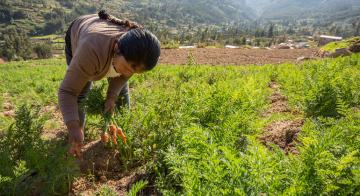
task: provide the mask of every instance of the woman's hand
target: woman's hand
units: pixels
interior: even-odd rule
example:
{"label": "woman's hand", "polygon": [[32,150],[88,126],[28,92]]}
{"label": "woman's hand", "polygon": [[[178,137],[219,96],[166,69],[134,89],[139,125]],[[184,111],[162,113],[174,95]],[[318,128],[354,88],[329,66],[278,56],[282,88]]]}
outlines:
{"label": "woman's hand", "polygon": [[107,99],[104,106],[104,113],[108,113],[107,112],[113,113],[115,106],[115,104],[116,98],[112,97],[108,98]]}
{"label": "woman's hand", "polygon": [[72,121],[66,124],[69,132],[69,141],[70,145],[69,154],[79,159],[81,159],[81,149],[83,145],[84,138],[84,134],[79,122],[77,121]]}

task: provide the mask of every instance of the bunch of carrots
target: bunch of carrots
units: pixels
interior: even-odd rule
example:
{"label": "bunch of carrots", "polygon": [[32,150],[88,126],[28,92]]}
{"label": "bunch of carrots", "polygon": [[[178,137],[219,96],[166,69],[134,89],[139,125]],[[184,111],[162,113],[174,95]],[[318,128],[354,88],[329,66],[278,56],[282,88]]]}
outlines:
{"label": "bunch of carrots", "polygon": [[103,94],[105,90],[105,85],[104,83],[102,84],[94,87],[88,94],[85,100],[82,104],[81,107],[82,107],[86,110],[87,114],[94,115],[100,115],[101,117],[101,121],[100,125],[96,125],[102,130],[101,137],[101,141],[108,144],[111,138],[113,144],[117,145],[118,144],[117,140],[117,136],[121,138],[124,144],[126,144],[126,136],[121,128],[117,125],[115,120],[114,115],[117,115],[109,112],[103,113],[105,101]]}
{"label": "bunch of carrots", "polygon": [[110,124],[112,125],[109,125],[107,131],[104,131],[101,135],[101,141],[104,143],[108,143],[109,141],[109,137],[111,137],[112,142],[116,145],[118,144],[117,139],[117,137],[120,137],[124,143],[125,145],[127,140],[125,133],[124,135],[124,133],[122,129],[114,124]]}

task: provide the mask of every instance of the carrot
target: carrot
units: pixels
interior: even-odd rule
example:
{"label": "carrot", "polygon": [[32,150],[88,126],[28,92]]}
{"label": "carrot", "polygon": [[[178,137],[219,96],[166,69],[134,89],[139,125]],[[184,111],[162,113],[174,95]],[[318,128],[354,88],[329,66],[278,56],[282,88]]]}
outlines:
{"label": "carrot", "polygon": [[117,145],[118,143],[117,144],[117,139],[116,135],[112,135],[111,137],[114,144]]}
{"label": "carrot", "polygon": [[126,145],[126,136],[120,127],[117,129],[117,132],[118,136],[122,138],[123,141]]}
{"label": "carrot", "polygon": [[101,141],[104,143],[108,143],[109,139],[109,138],[107,133],[102,133],[101,136]]}
{"label": "carrot", "polygon": [[116,130],[117,130],[116,126],[112,124],[112,125],[109,126],[109,131],[110,135],[115,135],[116,137]]}

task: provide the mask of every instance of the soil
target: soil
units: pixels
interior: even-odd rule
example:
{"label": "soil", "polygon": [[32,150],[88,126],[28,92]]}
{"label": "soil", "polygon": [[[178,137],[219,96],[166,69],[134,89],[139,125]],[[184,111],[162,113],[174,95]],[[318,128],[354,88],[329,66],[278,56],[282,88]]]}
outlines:
{"label": "soil", "polygon": [[296,151],[297,136],[300,131],[302,126],[304,122],[303,120],[288,120],[286,121],[279,121],[272,123],[266,127],[264,131],[266,133],[259,138],[262,142],[266,146],[271,148],[270,144],[275,144],[285,151],[287,153],[299,154],[298,153],[297,149]]}
{"label": "soil", "polygon": [[[274,144],[280,147],[287,154],[289,153],[298,154],[296,147],[297,140],[297,136],[301,130],[304,123],[304,119],[298,119],[294,120],[289,120],[277,121],[273,122],[264,128],[264,133],[258,138],[263,144],[271,149],[271,144]],[[271,105],[269,109],[263,113],[263,116],[270,116],[275,113],[291,113],[296,117],[302,114],[298,111],[290,109],[287,102],[287,98],[281,94],[280,89],[281,86],[275,81],[270,81],[269,87],[275,92],[269,97],[269,101]]]}
{"label": "soil", "polygon": [[0,109],[0,115],[10,118],[14,117],[15,115],[15,111],[13,106],[11,102],[10,101],[10,95],[7,93],[3,93],[3,96],[2,94],[4,101],[2,107],[2,112]]}
{"label": "soil", "polygon": [[269,99],[271,102],[271,107],[265,112],[264,116],[269,116],[274,113],[282,113],[291,112],[287,104],[287,98],[283,96],[278,92],[274,92],[269,98]]}
{"label": "soil", "polygon": [[162,64],[186,64],[190,51],[194,58],[196,63],[200,64],[217,65],[246,65],[253,64],[257,65],[272,64],[278,64],[288,62],[297,62],[298,57],[303,57],[311,59],[314,58],[314,53],[318,50],[317,48],[307,49],[290,49],[286,50],[282,49],[270,49],[272,50],[264,49],[230,49],[218,48],[214,49],[206,48],[198,48],[194,49],[162,49],[160,58],[159,62]]}
{"label": "soil", "polygon": [[[82,160],[78,162],[80,166],[80,170],[84,175],[78,178],[73,182],[72,187],[72,195],[94,195],[101,186],[106,185],[116,191],[117,195],[125,195],[129,190],[133,184],[142,179],[146,179],[146,173],[144,169],[140,166],[134,165],[126,172],[120,159],[121,154],[115,149],[109,148],[104,145],[100,140],[96,140],[85,145],[82,150]],[[156,192],[148,186],[147,193],[152,194]],[[92,174],[92,179],[88,179],[88,174]]]}
{"label": "soil", "polygon": [[96,176],[100,176],[107,175],[113,173],[121,172],[122,171],[121,167],[122,163],[120,161],[120,155],[119,151],[111,148],[107,148],[100,140],[96,140],[85,145],[82,149],[82,161],[80,161],[80,168],[83,173],[92,173]]}

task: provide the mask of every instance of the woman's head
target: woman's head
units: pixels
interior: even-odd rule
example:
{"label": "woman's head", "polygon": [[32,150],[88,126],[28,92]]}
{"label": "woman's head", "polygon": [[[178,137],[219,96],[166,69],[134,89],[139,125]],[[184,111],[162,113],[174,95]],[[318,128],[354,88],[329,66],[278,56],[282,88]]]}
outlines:
{"label": "woman's head", "polygon": [[118,47],[117,55],[123,55],[126,60],[140,65],[143,64],[144,66],[144,70],[150,70],[156,66],[160,53],[160,43],[156,37],[152,33],[147,30],[140,28],[135,28],[137,29],[132,29],[121,36],[117,43]]}
{"label": "woman's head", "polygon": [[137,66],[142,66],[141,68],[145,71],[153,69],[157,63],[160,55],[160,43],[156,36],[149,31],[143,28],[139,25],[135,23],[127,21],[128,20],[123,21],[111,16],[104,11],[100,11],[98,16],[102,19],[105,19],[116,24],[124,26],[129,28],[130,30],[125,33],[118,39],[117,43],[117,47],[116,54],[125,58],[126,61],[131,62],[132,65]]}

